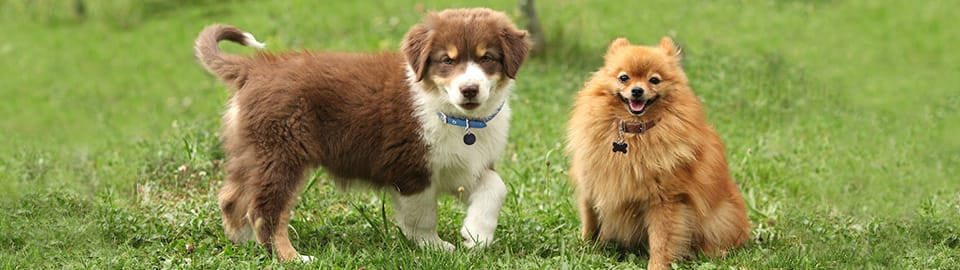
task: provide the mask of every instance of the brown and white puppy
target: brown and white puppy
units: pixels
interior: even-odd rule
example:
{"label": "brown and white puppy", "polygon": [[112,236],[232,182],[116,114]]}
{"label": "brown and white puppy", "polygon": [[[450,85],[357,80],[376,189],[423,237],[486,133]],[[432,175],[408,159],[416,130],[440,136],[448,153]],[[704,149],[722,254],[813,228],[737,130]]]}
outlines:
{"label": "brown and white puppy", "polygon": [[303,187],[306,172],[320,166],[332,175],[340,187],[359,181],[389,191],[393,198],[396,223],[407,237],[421,246],[452,250],[455,246],[441,239],[436,232],[438,194],[458,194],[467,209],[461,232],[466,247],[484,247],[492,242],[506,187],[493,167],[506,145],[511,112],[507,100],[529,47],[525,32],[517,29],[503,13],[479,8],[448,10],[429,14],[405,35],[400,53],[361,54],[353,53],[292,52],[276,54],[262,52],[250,57],[225,54],[218,49],[218,41],[228,40],[249,46],[263,47],[252,35],[228,25],[211,25],[201,32],[195,44],[195,55],[203,66],[234,90],[223,118],[223,137],[228,158],[226,182],[219,196],[225,230],[230,239],[237,242],[255,239],[273,251],[281,260],[310,259],[297,253],[289,240],[287,226],[296,197]]}

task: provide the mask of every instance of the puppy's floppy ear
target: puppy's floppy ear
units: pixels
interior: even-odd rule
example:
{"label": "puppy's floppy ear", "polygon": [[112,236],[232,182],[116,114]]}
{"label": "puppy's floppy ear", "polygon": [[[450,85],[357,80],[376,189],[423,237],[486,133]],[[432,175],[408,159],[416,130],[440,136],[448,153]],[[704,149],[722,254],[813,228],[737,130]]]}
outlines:
{"label": "puppy's floppy ear", "polygon": [[423,24],[419,24],[411,28],[404,38],[404,42],[402,43],[401,50],[404,55],[406,60],[413,70],[416,76],[415,81],[418,82],[422,80],[427,70],[430,50],[432,45],[433,35],[434,35],[427,25]]}
{"label": "puppy's floppy ear", "polygon": [[667,55],[675,58],[679,63],[681,56],[682,49],[676,46],[672,40],[668,37],[662,37],[658,47]]}
{"label": "puppy's floppy ear", "polygon": [[516,74],[524,61],[532,44],[526,39],[527,32],[523,31],[505,28],[501,32],[500,38],[502,47],[504,51],[502,62],[506,76],[511,79],[515,79]]}

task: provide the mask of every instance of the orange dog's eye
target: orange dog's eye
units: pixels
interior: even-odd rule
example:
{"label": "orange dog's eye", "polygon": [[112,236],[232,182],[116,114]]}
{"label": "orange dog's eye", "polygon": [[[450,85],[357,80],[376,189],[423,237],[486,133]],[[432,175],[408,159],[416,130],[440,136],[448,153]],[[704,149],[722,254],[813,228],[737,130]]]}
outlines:
{"label": "orange dog's eye", "polygon": [[618,78],[621,83],[625,83],[625,82],[629,81],[630,77],[625,74],[623,74],[618,77]]}
{"label": "orange dog's eye", "polygon": [[656,77],[651,77],[649,80],[650,83],[655,85],[660,83],[660,79]]}

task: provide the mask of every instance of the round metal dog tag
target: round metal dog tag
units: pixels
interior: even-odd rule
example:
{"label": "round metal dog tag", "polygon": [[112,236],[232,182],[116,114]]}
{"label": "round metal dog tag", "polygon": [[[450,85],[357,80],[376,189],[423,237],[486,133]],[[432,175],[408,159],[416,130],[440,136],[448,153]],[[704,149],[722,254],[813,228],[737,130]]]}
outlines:
{"label": "round metal dog tag", "polygon": [[467,145],[473,145],[476,141],[476,136],[472,133],[468,132],[464,135],[463,140],[463,142]]}

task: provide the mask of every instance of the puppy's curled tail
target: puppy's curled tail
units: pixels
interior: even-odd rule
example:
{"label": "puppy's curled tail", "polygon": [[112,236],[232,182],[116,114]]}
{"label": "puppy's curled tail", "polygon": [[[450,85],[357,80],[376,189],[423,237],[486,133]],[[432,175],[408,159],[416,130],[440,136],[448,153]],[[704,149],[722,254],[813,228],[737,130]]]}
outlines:
{"label": "puppy's curled tail", "polygon": [[238,86],[242,86],[247,74],[246,66],[242,57],[223,53],[218,47],[218,43],[223,40],[229,40],[242,45],[259,49],[264,47],[265,44],[258,42],[252,34],[245,32],[231,25],[217,24],[213,24],[208,26],[201,31],[195,42],[194,51],[194,55],[206,70],[217,77],[226,82]]}

